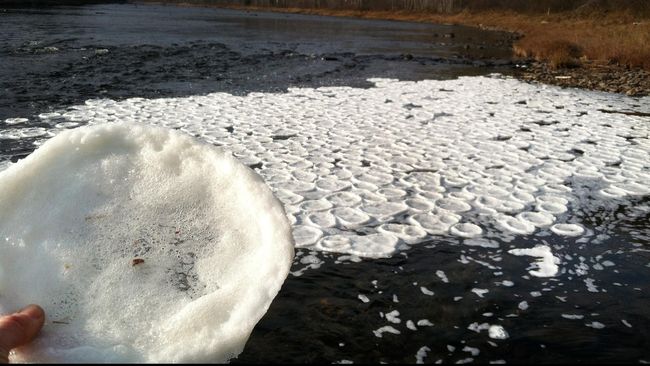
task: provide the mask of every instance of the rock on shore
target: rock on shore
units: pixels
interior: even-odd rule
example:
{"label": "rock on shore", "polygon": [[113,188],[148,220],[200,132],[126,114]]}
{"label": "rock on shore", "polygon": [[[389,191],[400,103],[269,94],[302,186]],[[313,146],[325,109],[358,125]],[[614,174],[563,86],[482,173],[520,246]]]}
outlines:
{"label": "rock on shore", "polygon": [[631,96],[645,96],[650,95],[650,72],[642,69],[630,69],[623,66],[613,65],[585,64],[581,67],[575,68],[562,68],[554,69],[545,63],[537,62],[533,62],[519,72],[517,76],[526,81],[532,81],[546,83],[566,87],[575,87],[617,93],[622,93]]}

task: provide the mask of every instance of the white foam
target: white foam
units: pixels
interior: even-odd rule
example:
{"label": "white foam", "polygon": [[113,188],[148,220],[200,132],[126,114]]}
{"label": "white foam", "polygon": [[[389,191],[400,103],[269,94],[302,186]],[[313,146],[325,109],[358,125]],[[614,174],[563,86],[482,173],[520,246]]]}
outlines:
{"label": "white foam", "polygon": [[417,331],[417,327],[416,327],[414,322],[411,320],[407,320],[406,324],[407,328],[413,331]]}
{"label": "white foam", "polygon": [[445,272],[441,270],[437,270],[436,272],[436,276],[441,279],[444,283],[449,283],[448,277],[446,276]]}
{"label": "white foam", "polygon": [[400,313],[396,310],[394,310],[385,314],[386,320],[392,323],[397,324],[401,323],[401,321],[399,318]]}
{"label": "white foam", "polygon": [[[262,164],[258,171],[284,204],[292,224],[315,228],[297,230],[297,234],[312,233],[298,240],[305,248],[371,257],[384,257],[435,236],[462,237],[465,244],[497,249],[502,239],[546,233],[548,229],[562,236],[579,232],[563,225],[583,225],[578,221],[582,209],[633,199],[649,194],[647,121],[642,117],[617,115],[616,125],[601,127],[613,116],[590,112],[591,123],[587,131],[578,112],[622,103],[615,98],[589,92],[536,86],[501,77],[465,77],[454,80],[409,82],[373,78],[376,88],[360,89],[346,87],[292,88],[286,93],[252,93],[243,97],[221,93],[183,98],[108,100],[90,100],[80,106],[41,115],[43,123],[54,117],[59,125],[47,130],[30,127],[27,120],[0,131],[0,138],[18,140],[30,138],[38,143],[76,124],[96,124],[111,120],[125,120],[176,128],[210,143],[221,145],[247,164]],[[538,124],[541,110],[551,109],[554,104],[565,108],[548,117],[558,121],[551,125]],[[385,99],[421,106],[408,114]],[[406,225],[424,230],[408,229],[417,236],[391,230]],[[497,116],[486,118],[486,104],[500,110]],[[378,235],[381,244],[371,246],[367,235]],[[531,103],[524,105],[514,103],[525,94]],[[571,151],[575,148],[584,152],[577,156]],[[444,111],[445,117],[433,118]],[[441,88],[452,91],[439,94]]]}
{"label": "white foam", "polygon": [[486,289],[473,288],[471,291],[481,298],[483,298],[485,294],[489,292],[489,291],[490,290]]}
{"label": "white foam", "polygon": [[427,233],[440,235],[445,233],[449,230],[451,226],[459,222],[460,216],[453,214],[446,214],[438,215],[430,213],[423,213],[421,214],[416,214],[409,217],[408,222],[415,224],[420,225]]}
{"label": "white foam", "polygon": [[16,125],[25,123],[29,121],[27,118],[23,118],[17,117],[19,118],[8,118],[4,120],[5,124],[10,125]]}
{"label": "white foam", "polygon": [[368,303],[370,301],[368,297],[366,295],[360,294],[358,295],[358,299],[362,301],[364,303]]}
{"label": "white foam", "polygon": [[383,224],[377,228],[377,231],[381,233],[385,233],[394,235],[402,240],[408,244],[414,244],[420,242],[427,236],[427,232],[418,226],[401,224]]}
{"label": "white foam", "polygon": [[503,229],[516,234],[527,235],[531,234],[536,230],[535,225],[526,220],[505,215],[501,215],[497,220],[497,222]]}
{"label": "white foam", "polygon": [[472,223],[460,223],[452,226],[450,232],[454,235],[466,238],[472,238],[481,235],[483,230],[479,226]]}
{"label": "white foam", "polygon": [[495,339],[499,339],[501,340],[509,338],[509,334],[508,333],[502,326],[498,325],[491,325],[488,330],[489,336],[490,338]]}
{"label": "white foam", "polygon": [[336,217],[329,212],[316,212],[308,215],[306,219],[306,222],[318,228],[328,228],[333,227],[337,224]]}
{"label": "white foam", "polygon": [[559,270],[558,264],[560,259],[554,256],[549,246],[545,245],[539,245],[533,248],[519,249],[512,249],[507,252],[517,256],[531,256],[540,258],[541,259],[533,264],[539,269],[529,271],[530,274],[537,277],[551,277],[556,275]]}
{"label": "white foam", "polygon": [[417,321],[417,326],[434,326],[433,322],[432,324],[428,319],[421,319]]}
{"label": "white foam", "polygon": [[448,198],[444,198],[436,201],[436,206],[442,209],[452,212],[459,213],[471,210],[471,206],[467,203],[457,198],[450,197]]}
{"label": "white foam", "polygon": [[304,247],[309,246],[314,244],[323,236],[323,232],[319,229],[315,227],[306,225],[301,225],[293,227],[293,235],[295,242],[295,247]]}
{"label": "white foam", "polygon": [[394,334],[398,335],[402,333],[401,332],[393,327],[391,326],[383,326],[378,329],[373,331],[374,335],[379,338],[383,338],[383,334],[386,333]]}
{"label": "white foam", "polygon": [[417,352],[415,358],[416,356],[416,364],[424,364],[424,360],[427,356],[428,352],[432,351],[431,350],[429,347],[425,346],[422,346]]}
{"label": "white foam", "polygon": [[605,327],[605,325],[604,324],[597,321],[593,321],[593,322],[585,324],[588,328],[589,327],[596,329],[604,329]]}
{"label": "white foam", "polygon": [[12,355],[12,361],[39,362],[224,362],[240,353],[252,329],[268,308],[288,273],[293,257],[293,239],[283,209],[260,177],[226,153],[175,131],[132,124],[111,124],[68,130],[50,140],[28,157],[0,173],[0,265],[0,269],[5,275],[0,278],[0,314],[12,311],[27,303],[38,303],[44,307],[48,318],[41,334],[36,341]]}
{"label": "white foam", "polygon": [[581,225],[575,224],[556,224],[551,227],[551,231],[559,235],[568,236],[579,236],[584,233],[584,229]]}
{"label": "white foam", "polygon": [[537,209],[542,212],[544,212],[555,215],[560,214],[561,214],[567,211],[567,207],[564,205],[559,203],[553,202],[542,202],[537,205]]}
{"label": "white foam", "polygon": [[546,212],[531,212],[527,211],[519,213],[516,217],[521,220],[529,223],[537,227],[547,227],[553,224],[555,218],[553,215]]}
{"label": "white foam", "polygon": [[346,207],[336,208],[329,212],[336,218],[338,223],[342,226],[346,228],[355,228],[361,226],[369,221],[370,221],[370,216],[365,213],[357,208]]}

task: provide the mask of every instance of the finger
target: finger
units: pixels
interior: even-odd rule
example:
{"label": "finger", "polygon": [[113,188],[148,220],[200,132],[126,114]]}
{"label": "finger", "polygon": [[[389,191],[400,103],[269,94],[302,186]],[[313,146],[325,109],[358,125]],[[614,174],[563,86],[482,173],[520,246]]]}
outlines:
{"label": "finger", "polygon": [[20,311],[10,315],[0,317],[0,363],[8,363],[8,355],[11,350],[27,343],[34,339],[42,327],[44,322],[45,316],[43,309],[37,305],[29,305]]}

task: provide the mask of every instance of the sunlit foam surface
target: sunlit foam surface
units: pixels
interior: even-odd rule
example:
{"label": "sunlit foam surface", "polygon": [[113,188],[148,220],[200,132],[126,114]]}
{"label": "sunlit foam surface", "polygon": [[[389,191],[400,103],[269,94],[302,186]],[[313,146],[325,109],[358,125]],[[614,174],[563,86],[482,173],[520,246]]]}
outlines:
{"label": "sunlit foam surface", "polygon": [[594,234],[599,228],[585,227],[579,217],[584,210],[647,195],[650,191],[648,118],[599,112],[609,107],[606,95],[539,87],[501,78],[463,78],[450,81],[403,82],[377,79],[375,89],[346,88],[292,89],[287,94],[251,94],[242,97],[220,93],[194,97],[165,99],[92,100],[64,111],[41,114],[40,121],[51,122],[53,128],[33,127],[25,117],[9,118],[0,134],[3,139],[45,138],[83,123],[93,124],[116,121],[153,124],[181,130],[232,152],[241,161],[257,170],[284,203],[294,227],[296,246],[368,257],[384,257],[438,235],[473,238],[508,240],[519,235],[553,234],[595,240]]}
{"label": "sunlit foam surface", "polygon": [[[608,250],[596,255],[589,249],[611,239],[621,220],[643,220],[650,212],[647,199],[650,192],[648,107],[650,100],[620,97],[610,94],[527,84],[499,77],[481,77],[442,81],[403,82],[376,78],[374,89],[340,87],[292,89],[284,94],[253,93],[243,97],[220,93],[186,98],[109,100],[90,100],[80,106],[41,115],[36,121],[12,118],[0,132],[3,138],[41,143],[43,139],[78,125],[121,121],[159,125],[177,129],[232,152],[234,156],[258,172],[285,206],[299,251],[292,274],[296,277],[321,266],[333,255],[337,263],[370,258],[408,256],[410,248],[434,248],[437,244],[465,247],[456,264],[487,269],[498,278],[521,262],[522,273],[508,273],[508,280],[498,280],[495,288],[474,287],[472,295],[481,300],[519,283],[516,278],[560,277],[576,282],[590,293],[606,292],[596,275],[608,271],[618,271],[617,253],[643,253],[650,237],[647,226],[629,228],[619,250]],[[429,327],[427,318],[399,323],[389,321],[369,336],[386,338],[413,328]],[[495,324],[478,322],[466,328],[502,340],[509,332]],[[556,286],[544,282],[529,295],[533,300]],[[419,296],[435,298],[441,292],[420,285]],[[434,272],[445,284],[449,268]],[[528,301],[517,300],[519,312],[528,309]],[[363,294],[357,302],[375,301]],[[427,350],[422,347],[418,357],[425,358]],[[595,329],[601,325],[591,322],[586,325]],[[566,295],[555,297],[564,302]]]}

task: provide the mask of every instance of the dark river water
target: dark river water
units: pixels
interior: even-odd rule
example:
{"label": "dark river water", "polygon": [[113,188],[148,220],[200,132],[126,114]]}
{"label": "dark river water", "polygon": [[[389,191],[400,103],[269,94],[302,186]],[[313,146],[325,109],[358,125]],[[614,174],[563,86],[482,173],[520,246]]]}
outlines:
{"label": "dark river water", "polygon": [[[404,79],[439,78],[465,74],[481,74],[495,70],[485,66],[508,63],[510,36],[503,33],[487,33],[464,27],[441,26],[385,21],[370,21],[309,16],[143,5],[107,5],[79,7],[62,7],[42,9],[8,9],[0,12],[0,92],[0,119],[34,113],[98,97],[120,98],[193,95],[217,91],[244,93],[252,91],[282,91],[291,86],[351,85],[368,87],[367,78],[380,76]],[[474,61],[469,55],[486,57],[485,61]]]}
{"label": "dark river water", "polygon": [[[271,362],[415,362],[417,352],[427,345],[425,362],[446,362],[589,363],[650,361],[650,250],[649,199],[642,196],[631,204],[587,207],[577,214],[585,226],[609,228],[598,245],[578,245],[559,235],[518,237],[515,244],[551,243],[563,257],[563,268],[578,269],[586,267],[599,286],[596,292],[571,270],[550,278],[520,278],[527,273],[528,261],[505,255],[496,262],[494,249],[465,246],[461,240],[442,237],[414,247],[389,259],[336,263],[337,255],[318,254],[324,262],[317,268],[289,277],[268,312],[254,330],[243,353],[234,362],[258,363]],[[17,117],[27,118],[30,126],[50,127],[36,116],[41,113],[64,109],[92,98],[169,97],[197,95],[220,91],[241,95],[251,92],[283,92],[294,86],[336,86],[371,87],[368,78],[377,77],[416,80],[512,72],[513,66],[509,59],[512,36],[504,33],[485,32],[465,27],[195,8],[146,5],[96,5],[92,6],[0,10],[0,130],[7,128],[1,121]],[[16,140],[0,139],[0,161],[20,159],[34,150],[33,140],[27,138]],[[401,334],[377,337],[372,332],[388,324],[382,315],[399,308]],[[489,339],[480,324],[501,324],[510,336],[504,340]],[[405,321],[429,320],[412,331],[404,328]],[[292,271],[304,268],[299,258],[310,254],[301,249]],[[435,270],[443,270],[450,283],[442,283]],[[423,296],[421,286],[435,290],[435,296]],[[490,289],[484,296],[477,296],[472,289]],[[359,294],[369,297],[369,302],[360,301]]]}

